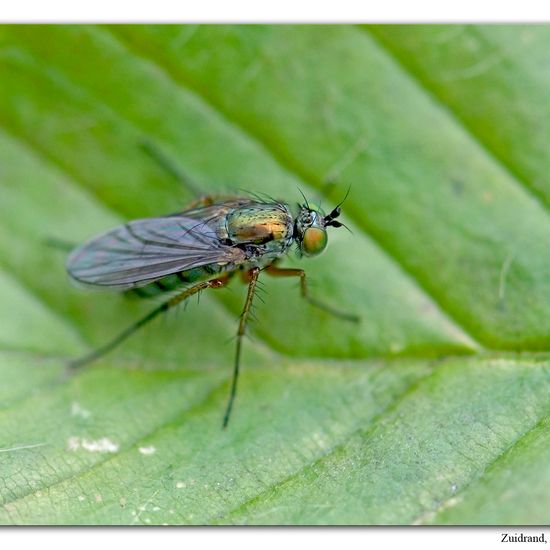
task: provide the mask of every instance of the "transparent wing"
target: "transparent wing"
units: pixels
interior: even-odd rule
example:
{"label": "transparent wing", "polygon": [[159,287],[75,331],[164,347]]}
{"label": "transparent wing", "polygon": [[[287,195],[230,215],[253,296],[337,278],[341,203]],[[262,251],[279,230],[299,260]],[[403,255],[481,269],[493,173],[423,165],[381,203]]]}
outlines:
{"label": "transparent wing", "polygon": [[74,250],[69,256],[66,266],[70,276],[81,283],[123,289],[144,285],[170,274],[214,263],[221,264],[238,264],[244,261],[244,252],[240,249],[221,244],[213,228],[203,220],[188,218],[183,215],[174,215],[169,217],[151,218],[131,221],[91,240]]}

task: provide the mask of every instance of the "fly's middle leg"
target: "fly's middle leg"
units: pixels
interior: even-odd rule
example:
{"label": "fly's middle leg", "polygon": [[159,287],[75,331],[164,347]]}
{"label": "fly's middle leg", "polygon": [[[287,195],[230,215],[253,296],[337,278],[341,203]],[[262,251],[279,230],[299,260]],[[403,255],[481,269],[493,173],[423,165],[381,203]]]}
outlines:
{"label": "fly's middle leg", "polygon": [[335,316],[348,321],[355,322],[359,322],[360,318],[356,315],[343,312],[310,296],[308,287],[306,274],[303,269],[293,268],[280,268],[272,264],[264,269],[269,275],[277,277],[300,277],[300,284],[301,294],[304,299],[314,306],[319,308]]}
{"label": "fly's middle leg", "polygon": [[229,278],[217,278],[201,282],[184,290],[148,313],[148,314],[130,326],[106,344],[102,346],[82,357],[74,360],[69,363],[69,367],[73,369],[81,367],[90,363],[100,358],[115,348],[139,329],[158,316],[203,290],[210,288],[218,288],[227,284]]}
{"label": "fly's middle leg", "polygon": [[251,269],[247,272],[248,276],[248,288],[247,295],[244,307],[240,317],[239,325],[236,342],[236,349],[234,367],[232,382],[229,399],[224,416],[223,423],[223,428],[227,427],[231,413],[236,394],[237,384],[240,367],[241,352],[242,346],[242,340],[246,331],[246,327],[252,304],[260,271],[262,271],[257,267]]}

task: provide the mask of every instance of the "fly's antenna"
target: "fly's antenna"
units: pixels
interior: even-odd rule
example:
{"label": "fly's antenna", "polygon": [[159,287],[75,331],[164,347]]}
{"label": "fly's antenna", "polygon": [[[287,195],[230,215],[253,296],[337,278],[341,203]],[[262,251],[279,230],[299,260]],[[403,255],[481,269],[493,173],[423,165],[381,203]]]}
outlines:
{"label": "fly's antenna", "polygon": [[[340,208],[348,197],[349,193],[351,190],[351,183],[343,199],[334,207],[330,213],[325,216],[325,227],[330,225],[333,227],[341,227],[345,224],[339,222],[333,221],[338,217],[343,210]],[[349,232],[349,228],[347,228]]]}
{"label": "fly's antenna", "polygon": [[349,195],[351,190],[352,185],[350,182],[350,185],[349,185],[345,195],[341,202],[338,204],[336,208],[340,208],[343,203],[345,202]]}
{"label": "fly's antenna", "polygon": [[[336,181],[332,180],[326,180],[323,186],[320,191],[319,206],[321,206],[321,201],[332,193],[333,188],[336,186]],[[344,197],[338,205],[339,207],[344,203],[348,196],[350,192],[351,188],[351,184],[350,184],[346,193]]]}
{"label": "fly's antenna", "polygon": [[341,222],[335,220],[341,215],[341,207],[348,197],[350,193],[351,189],[351,184],[350,184],[346,193],[344,197],[330,213],[325,217],[324,222],[325,227],[331,226],[337,228],[341,227],[345,227],[351,234],[352,232],[346,225]]}
{"label": "fly's antenna", "polygon": [[300,188],[298,186],[298,190],[302,196],[305,202],[305,204],[306,208],[310,209],[310,207],[308,201],[306,197]]}

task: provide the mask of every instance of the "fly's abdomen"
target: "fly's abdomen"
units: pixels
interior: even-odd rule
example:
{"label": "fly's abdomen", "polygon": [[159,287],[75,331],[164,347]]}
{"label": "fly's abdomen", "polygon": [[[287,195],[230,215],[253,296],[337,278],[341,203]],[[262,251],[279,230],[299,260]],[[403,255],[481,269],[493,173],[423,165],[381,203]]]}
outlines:
{"label": "fly's abdomen", "polygon": [[215,264],[209,264],[207,265],[176,273],[169,275],[144,286],[131,289],[126,293],[142,298],[153,298],[163,294],[179,290],[181,288],[212,277],[223,270],[223,267]]}

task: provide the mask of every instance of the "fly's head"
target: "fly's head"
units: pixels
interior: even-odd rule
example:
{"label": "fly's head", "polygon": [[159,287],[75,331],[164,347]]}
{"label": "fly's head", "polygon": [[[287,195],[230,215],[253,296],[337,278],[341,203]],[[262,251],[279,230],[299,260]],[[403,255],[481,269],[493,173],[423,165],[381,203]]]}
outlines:
{"label": "fly's head", "polygon": [[336,206],[327,216],[320,208],[315,209],[306,204],[300,206],[299,213],[295,220],[294,233],[294,237],[298,245],[299,254],[305,256],[315,256],[321,253],[326,248],[328,241],[327,232],[326,228],[330,226],[337,228],[343,225],[335,219],[339,217],[341,210],[340,205]]}

